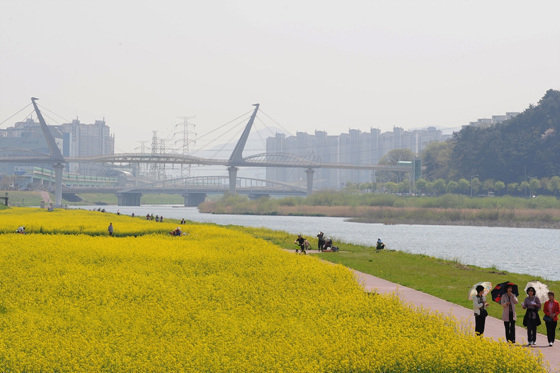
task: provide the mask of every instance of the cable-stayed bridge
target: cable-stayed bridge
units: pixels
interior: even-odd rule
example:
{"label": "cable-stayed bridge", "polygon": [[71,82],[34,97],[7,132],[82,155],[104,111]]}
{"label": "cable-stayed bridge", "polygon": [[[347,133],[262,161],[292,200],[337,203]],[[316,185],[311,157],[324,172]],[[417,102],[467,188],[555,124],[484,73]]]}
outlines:
{"label": "cable-stayed bridge", "polygon": [[[185,205],[197,205],[205,199],[207,193],[212,193],[217,189],[212,189],[210,180],[221,180],[221,192],[228,192],[235,195],[238,191],[254,196],[277,194],[311,194],[313,190],[313,174],[318,168],[390,171],[410,171],[413,175],[413,164],[407,165],[387,165],[332,163],[325,163],[302,158],[294,155],[281,153],[275,154],[266,153],[243,157],[243,151],[260,105],[255,103],[255,108],[229,159],[221,159],[205,158],[188,155],[172,154],[142,154],[130,153],[116,154],[88,157],[63,157],[36,103],[37,98],[31,98],[33,104],[49,147],[50,154],[29,153],[28,155],[0,157],[0,162],[15,162],[28,164],[39,163],[51,163],[55,171],[55,206],[61,206],[63,189],[62,182],[62,172],[65,163],[73,162],[88,163],[121,164],[167,164],[213,166],[225,166],[228,171],[228,177],[211,177],[196,188],[192,185],[187,180],[181,193],[185,198]],[[244,190],[242,186],[247,180],[252,180],[257,185],[256,179],[244,178],[237,178],[237,172],[240,167],[262,167],[305,168],[307,177],[306,188],[296,192],[296,188],[292,186],[293,190],[289,193],[288,188],[280,187],[281,183],[268,180],[259,180],[263,184],[259,193],[253,192],[249,189]],[[115,192],[119,197],[119,205],[140,205],[140,196],[152,189],[141,186],[137,188],[122,189]],[[159,193],[163,192],[166,188],[157,188]],[[227,178],[227,190],[223,185]],[[271,186],[266,190],[266,185]]]}

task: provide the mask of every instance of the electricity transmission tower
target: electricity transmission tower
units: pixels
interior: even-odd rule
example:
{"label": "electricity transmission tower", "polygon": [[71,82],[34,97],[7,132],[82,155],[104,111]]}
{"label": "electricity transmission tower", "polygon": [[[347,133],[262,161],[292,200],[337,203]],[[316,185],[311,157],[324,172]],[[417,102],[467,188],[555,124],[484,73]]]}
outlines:
{"label": "electricity transmission tower", "polygon": [[[175,135],[181,135],[182,137],[175,141],[175,144],[180,143],[181,145],[180,150],[183,155],[190,155],[190,145],[196,143],[196,134],[194,131],[196,125],[188,121],[188,120],[196,117],[180,117],[184,122],[175,125],[176,128],[182,126],[182,131],[175,132]],[[187,164],[185,168],[183,164],[181,164],[180,172],[181,178],[191,177],[191,164]]]}
{"label": "electricity transmission tower", "polygon": [[[153,133],[151,147],[151,154],[154,156],[158,154],[158,142],[157,131],[154,130]],[[159,179],[158,178],[159,173],[158,168],[159,170],[159,164],[155,163],[152,163],[151,168],[151,177],[155,180]]]}

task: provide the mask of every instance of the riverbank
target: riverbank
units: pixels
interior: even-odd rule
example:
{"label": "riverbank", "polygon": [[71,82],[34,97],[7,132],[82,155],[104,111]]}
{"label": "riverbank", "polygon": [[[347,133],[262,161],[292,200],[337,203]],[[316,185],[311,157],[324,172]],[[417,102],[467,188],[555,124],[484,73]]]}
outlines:
{"label": "riverbank", "polygon": [[381,224],[448,225],[478,226],[524,228],[560,229],[560,209],[530,209],[496,208],[479,209],[467,208],[440,208],[416,207],[366,206],[311,206],[307,205],[287,206],[278,206],[273,210],[267,210],[259,209],[257,205],[252,206],[248,205],[242,210],[233,205],[221,206],[216,202],[205,202],[198,207],[201,213],[223,214],[303,216],[344,217],[351,221],[356,222]]}
{"label": "riverbank", "polygon": [[[547,284],[550,290],[560,295],[560,281],[553,281],[537,276],[510,272],[493,268],[487,268],[464,264],[457,260],[448,260],[440,259],[429,256],[389,250],[378,251],[371,247],[344,243],[341,252],[333,253],[321,253],[313,254],[324,260],[343,265],[349,268],[404,286],[423,292],[466,308],[472,308],[472,301],[468,300],[467,295],[473,284],[483,281],[489,281],[494,285],[508,281],[518,284],[520,293],[519,298],[521,302],[525,297],[524,288],[527,283],[535,280]],[[295,250],[293,234],[262,228],[228,226],[232,229],[240,230],[273,243],[286,249]],[[488,309],[490,316],[501,318],[502,309],[496,302],[490,302],[492,306]],[[309,237],[311,247],[317,248],[317,239]],[[539,333],[547,334],[544,323],[537,328]],[[522,317],[518,317],[517,326],[522,327]],[[556,338],[560,340],[560,330],[556,330]],[[518,314],[524,314],[519,305]]]}
{"label": "riverbank", "polygon": [[[1,371],[154,371],[250,371],[255,369],[280,371],[459,371],[484,370],[487,366],[510,364],[524,371],[546,372],[546,361],[522,347],[475,337],[471,328],[441,314],[434,314],[405,305],[395,297],[365,292],[349,270],[308,257],[287,254],[274,245],[238,228],[224,228],[207,224],[187,224],[182,226],[187,234],[177,238],[166,233],[179,223],[169,217],[162,223],[124,215],[83,211],[14,208],[0,214],[0,228],[8,234],[14,221],[25,221],[30,230],[28,235],[2,234],[2,277],[5,281],[2,314],[10,328],[4,328],[4,338],[15,342],[6,346]],[[105,229],[110,222],[115,226],[115,234],[109,237]],[[306,346],[304,350],[284,348],[298,343]],[[288,233],[268,231],[266,235],[282,237]],[[484,357],[472,351],[485,351]]]}

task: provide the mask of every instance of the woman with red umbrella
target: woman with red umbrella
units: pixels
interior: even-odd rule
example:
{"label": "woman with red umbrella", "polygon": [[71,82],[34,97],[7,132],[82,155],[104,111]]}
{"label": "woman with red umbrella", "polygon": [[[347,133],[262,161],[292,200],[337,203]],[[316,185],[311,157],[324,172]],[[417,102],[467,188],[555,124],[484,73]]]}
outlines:
{"label": "woman with red umbrella", "polygon": [[518,302],[517,298],[513,292],[513,285],[507,283],[506,288],[506,292],[501,297],[500,302],[503,308],[502,319],[504,321],[506,340],[512,343],[515,343],[515,325],[516,315],[515,306]]}

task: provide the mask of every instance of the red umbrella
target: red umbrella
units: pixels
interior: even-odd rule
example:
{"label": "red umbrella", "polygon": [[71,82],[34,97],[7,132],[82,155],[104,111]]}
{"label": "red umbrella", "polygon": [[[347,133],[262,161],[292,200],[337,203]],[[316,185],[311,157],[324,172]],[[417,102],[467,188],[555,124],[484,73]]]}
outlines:
{"label": "red umbrella", "polygon": [[500,304],[502,295],[506,293],[507,291],[507,287],[510,286],[512,287],[512,293],[516,295],[517,296],[519,295],[518,286],[512,282],[506,281],[495,286],[494,288],[491,292],[492,300]]}

